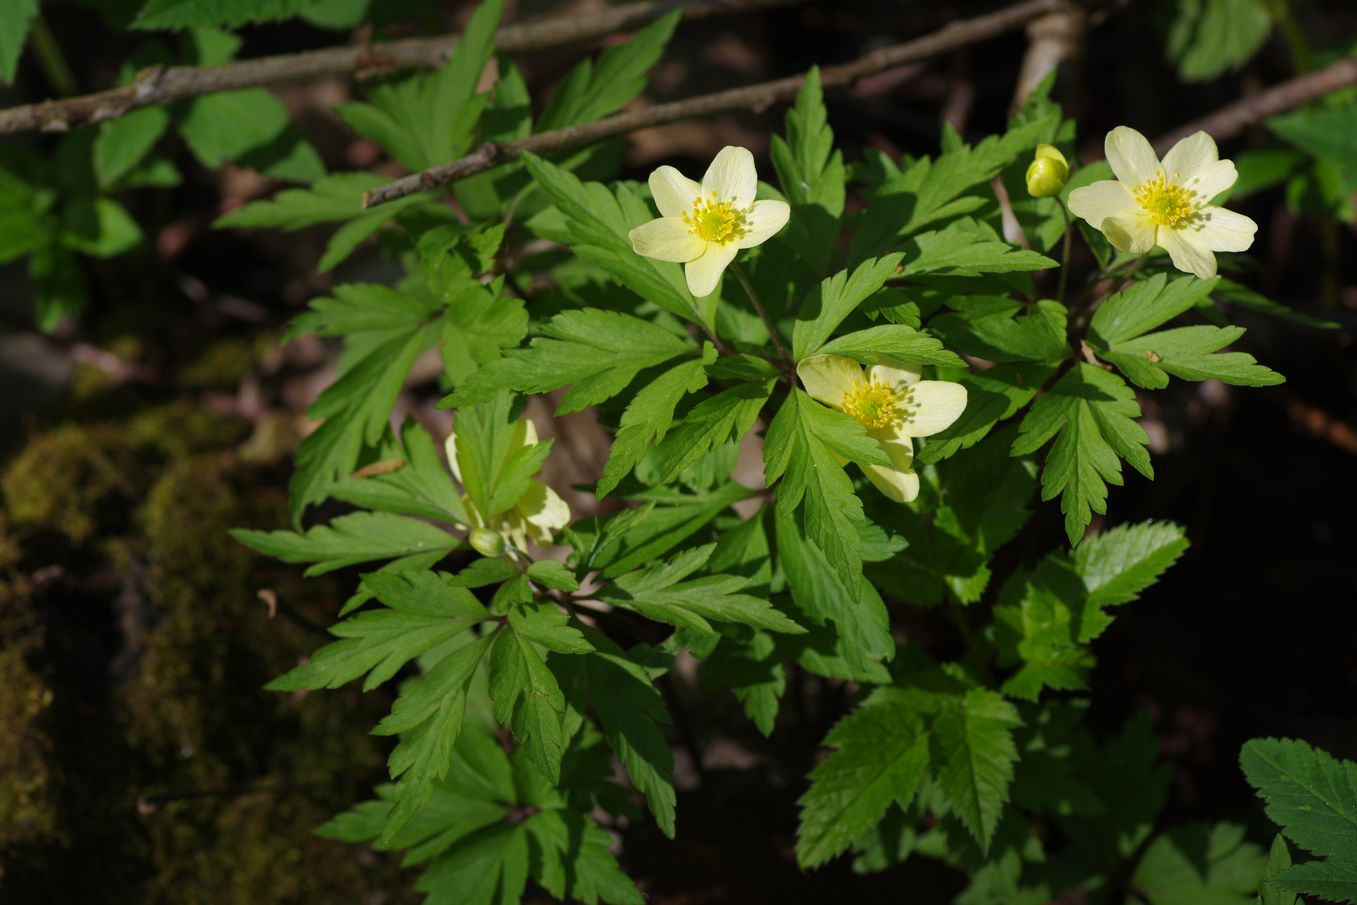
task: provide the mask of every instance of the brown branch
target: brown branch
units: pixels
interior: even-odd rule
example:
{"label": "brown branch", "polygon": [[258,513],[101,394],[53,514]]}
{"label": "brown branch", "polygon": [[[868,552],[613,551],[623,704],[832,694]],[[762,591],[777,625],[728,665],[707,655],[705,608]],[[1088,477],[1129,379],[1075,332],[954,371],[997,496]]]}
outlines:
{"label": "brown branch", "polygon": [[[364,207],[372,207],[468,177],[519,157],[523,152],[546,153],[575,147],[654,126],[739,109],[759,109],[794,96],[804,83],[804,76],[793,76],[621,113],[598,121],[546,132],[502,144],[487,142],[469,156],[401,178],[364,194]],[[1011,31],[1033,18],[1054,9],[1060,0],[1028,0],[996,12],[967,20],[955,21],[928,36],[873,52],[848,63],[825,67],[820,74],[825,87],[852,83],[864,77],[924,60]]]}
{"label": "brown branch", "polygon": [[[248,60],[217,67],[155,66],[142,70],[131,84],[87,95],[0,109],[0,135],[29,131],[63,132],[77,126],[117,118],[135,109],[218,92],[298,81],[339,74],[369,75],[413,68],[442,66],[457,44],[460,36],[451,34],[372,44],[338,47]],[[580,43],[646,24],[675,9],[683,9],[685,20],[798,4],[807,0],[644,0],[596,11],[506,26],[496,33],[496,48],[505,52],[520,52]]]}
{"label": "brown branch", "polygon": [[1239,100],[1201,119],[1185,125],[1163,136],[1155,142],[1156,151],[1162,155],[1178,141],[1198,131],[1205,131],[1217,140],[1232,138],[1246,128],[1266,118],[1302,105],[1335,90],[1357,83],[1357,58],[1347,58],[1322,69],[1279,84],[1255,96]]}

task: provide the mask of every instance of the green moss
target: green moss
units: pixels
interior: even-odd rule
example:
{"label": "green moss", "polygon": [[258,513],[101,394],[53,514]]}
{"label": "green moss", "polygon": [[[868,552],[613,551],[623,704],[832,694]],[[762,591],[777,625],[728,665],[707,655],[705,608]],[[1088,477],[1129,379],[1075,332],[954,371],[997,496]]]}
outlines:
{"label": "green moss", "polygon": [[28,664],[27,659],[34,645],[33,629],[18,626],[18,611],[10,609],[5,612],[5,625],[0,625],[0,723],[5,729],[0,735],[0,849],[55,837],[58,833],[57,813],[49,792],[52,780],[48,759],[52,743],[42,722],[52,702],[52,689]]}
{"label": "green moss", "polygon": [[83,426],[68,424],[33,437],[5,472],[2,485],[9,516],[17,527],[50,529],[65,536],[77,546],[93,537],[101,516],[115,507],[125,512],[127,504],[138,495],[142,478],[134,453],[116,427],[109,425]]}
{"label": "green moss", "polygon": [[146,453],[165,458],[176,459],[210,450],[222,450],[238,444],[249,432],[248,424],[241,419],[186,401],[179,401],[141,412],[127,421],[127,439],[133,446]]}
{"label": "green moss", "polygon": [[229,337],[217,341],[195,360],[181,367],[177,375],[180,383],[189,387],[206,389],[233,390],[257,367],[259,362],[277,349],[277,337],[271,333],[262,333],[249,338]]}

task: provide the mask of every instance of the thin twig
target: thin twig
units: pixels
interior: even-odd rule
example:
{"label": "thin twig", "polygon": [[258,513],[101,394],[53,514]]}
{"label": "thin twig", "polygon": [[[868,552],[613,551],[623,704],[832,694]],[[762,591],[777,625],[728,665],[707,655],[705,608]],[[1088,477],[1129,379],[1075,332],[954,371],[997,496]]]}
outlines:
{"label": "thin twig", "polygon": [[761,302],[757,293],[738,263],[731,261],[730,269],[742,286],[751,303],[761,320],[781,360],[782,365],[789,376],[793,374],[795,364],[791,354],[784,341],[777,326]]}
{"label": "thin twig", "polygon": [[[649,127],[739,109],[759,109],[794,96],[804,83],[804,76],[793,76],[621,113],[595,122],[546,132],[502,144],[487,142],[470,155],[399,179],[366,193],[363,206],[372,207],[471,176],[517,158],[524,152],[545,153],[576,147]],[[956,21],[931,34],[912,41],[878,50],[848,63],[823,68],[820,80],[825,87],[849,84],[867,76],[921,61],[1003,34],[1056,7],[1059,0],[1029,0],[974,19]]]}
{"label": "thin twig", "polygon": [[[217,67],[155,66],[142,70],[130,85],[81,96],[0,110],[0,135],[33,130],[63,132],[77,126],[118,118],[135,109],[229,90],[299,81],[340,74],[367,75],[443,65],[458,43],[460,35],[450,34],[380,43],[338,47],[248,60]],[[496,32],[496,49],[505,52],[523,52],[583,42],[644,25],[675,9],[683,9],[685,20],[792,5],[807,0],[645,0],[592,12],[575,14],[507,26]]]}
{"label": "thin twig", "polygon": [[1208,133],[1218,140],[1230,138],[1263,119],[1294,108],[1341,88],[1357,83],[1357,58],[1347,58],[1324,68],[1279,84],[1257,95],[1232,103],[1201,119],[1185,125],[1162,137],[1155,142],[1156,151],[1162,155],[1180,140],[1200,130]]}

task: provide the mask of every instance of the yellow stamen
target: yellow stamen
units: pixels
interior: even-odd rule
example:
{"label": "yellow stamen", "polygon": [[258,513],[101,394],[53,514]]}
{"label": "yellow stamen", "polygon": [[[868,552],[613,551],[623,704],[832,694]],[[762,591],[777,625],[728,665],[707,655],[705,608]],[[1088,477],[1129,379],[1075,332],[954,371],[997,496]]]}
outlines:
{"label": "yellow stamen", "polygon": [[1174,227],[1196,215],[1202,204],[1196,193],[1181,186],[1168,182],[1161,171],[1153,178],[1145,181],[1131,192],[1135,199],[1155,223],[1161,226]]}
{"label": "yellow stamen", "polygon": [[888,426],[896,419],[899,397],[889,385],[879,381],[857,380],[849,391],[844,394],[841,404],[842,410],[868,429],[879,429]]}
{"label": "yellow stamen", "polygon": [[713,191],[709,201],[700,197],[693,200],[692,211],[682,215],[682,219],[688,227],[691,234],[705,241],[724,245],[737,241],[749,233],[748,214],[750,209],[736,209],[731,201],[718,201]]}

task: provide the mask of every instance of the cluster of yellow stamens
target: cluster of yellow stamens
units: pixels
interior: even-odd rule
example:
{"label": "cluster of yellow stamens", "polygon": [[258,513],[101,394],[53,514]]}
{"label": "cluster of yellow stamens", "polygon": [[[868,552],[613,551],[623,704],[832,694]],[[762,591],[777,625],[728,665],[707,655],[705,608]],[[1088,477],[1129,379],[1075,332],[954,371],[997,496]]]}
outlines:
{"label": "cluster of yellow stamens", "polygon": [[868,429],[879,429],[890,425],[896,418],[901,400],[897,394],[888,384],[874,380],[858,380],[844,395],[841,404],[842,410]]}
{"label": "cluster of yellow stamens", "polygon": [[738,240],[749,232],[748,209],[739,209],[730,201],[718,201],[716,193],[712,192],[709,200],[699,197],[694,199],[691,212],[682,214],[682,220],[689,228],[691,234],[704,241],[725,245]]}
{"label": "cluster of yellow stamens", "polygon": [[1195,215],[1199,207],[1196,193],[1181,186],[1169,183],[1161,170],[1154,178],[1147,180],[1134,189],[1132,193],[1134,198],[1156,224],[1162,226],[1173,227]]}

